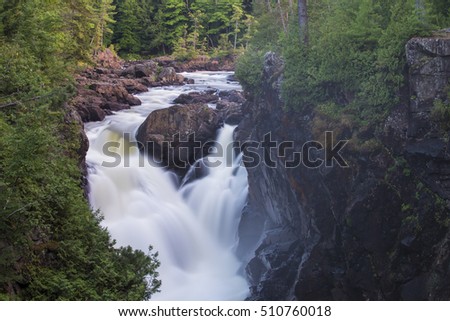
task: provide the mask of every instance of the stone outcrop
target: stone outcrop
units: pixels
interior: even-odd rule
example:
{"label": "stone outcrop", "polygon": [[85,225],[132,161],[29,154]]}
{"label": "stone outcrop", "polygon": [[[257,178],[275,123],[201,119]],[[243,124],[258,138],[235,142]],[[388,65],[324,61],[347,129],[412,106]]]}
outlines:
{"label": "stone outcrop", "polygon": [[175,170],[177,173],[184,174],[195,161],[201,158],[208,153],[208,149],[213,145],[217,130],[220,126],[220,119],[217,112],[204,104],[193,104],[189,105],[176,105],[168,108],[157,110],[151,113],[137,131],[137,140],[144,149],[163,165]]}
{"label": "stone outcrop", "polygon": [[174,100],[174,103],[179,104],[195,104],[202,103],[215,104],[221,122],[233,125],[238,125],[240,121],[244,118],[244,113],[242,108],[245,101],[245,99],[242,92],[234,90],[228,91],[222,91],[210,90],[203,92],[191,92],[186,94],[182,94]]}
{"label": "stone outcrop", "polygon": [[406,48],[407,61],[409,66],[409,81],[410,85],[411,109],[410,113],[411,119],[410,125],[408,129],[408,135],[413,138],[422,138],[427,134],[431,134],[433,122],[430,119],[430,113],[434,106],[436,100],[446,100],[449,88],[450,70],[450,38],[431,37],[429,38],[413,38],[407,43]]}
{"label": "stone outcrop", "polygon": [[182,94],[176,98],[173,102],[176,104],[187,104],[208,103],[217,103],[219,99],[220,98],[216,95],[216,91],[211,91],[207,92],[191,92],[186,94]]}
{"label": "stone outcrop", "polygon": [[115,111],[119,111],[134,106],[140,105],[141,101],[133,95],[148,91],[148,87],[155,87],[165,85],[182,85],[189,81],[185,77],[175,72],[174,68],[170,67],[162,67],[153,61],[145,61],[133,63],[124,63],[107,54],[103,54],[96,59],[99,60],[100,65],[94,68],[90,68],[81,73],[77,78],[77,96],[71,101],[71,105],[77,110],[81,118],[84,122],[95,121],[100,121]]}
{"label": "stone outcrop", "polygon": [[[236,132],[237,141],[262,141],[268,132],[277,143],[292,141],[295,146],[278,156],[275,148],[262,148],[251,150],[262,160],[269,156],[276,163],[271,165],[248,166],[249,180],[249,200],[240,225],[240,242],[238,253],[248,263],[246,268],[251,284],[251,300],[401,300],[450,300],[450,215],[450,196],[448,192],[449,156],[450,147],[444,133],[438,132],[429,115],[433,105],[433,97],[447,98],[444,94],[449,80],[448,67],[450,62],[447,50],[450,39],[414,38],[407,46],[412,96],[393,109],[379,130],[369,128],[356,132],[344,122],[338,122],[311,110],[296,112],[283,110],[279,91],[282,81],[283,61],[273,53],[266,54],[263,75],[263,95],[251,98],[243,107],[248,116],[241,122]],[[293,160],[293,152],[301,152],[304,143],[313,140],[323,143],[323,133],[328,130],[333,131],[335,143],[340,139],[351,140],[341,153],[349,166],[345,168],[337,165],[312,169],[303,165],[293,168],[286,167],[286,160]],[[314,156],[325,156],[318,152]]]}
{"label": "stone outcrop", "polygon": [[232,56],[220,58],[212,58],[205,56],[199,56],[195,58],[185,61],[178,61],[171,57],[163,56],[155,59],[161,66],[168,67],[172,67],[178,72],[193,72],[201,70],[208,71],[234,71],[236,57]]}
{"label": "stone outcrop", "polygon": [[450,199],[450,147],[448,139],[443,138],[446,134],[439,123],[431,116],[437,102],[450,103],[447,95],[450,90],[450,32],[443,31],[441,36],[426,38],[412,38],[406,46],[407,58],[409,70],[410,95],[411,99],[409,113],[406,148],[407,156],[410,162],[420,165],[421,170],[416,173],[443,198]]}

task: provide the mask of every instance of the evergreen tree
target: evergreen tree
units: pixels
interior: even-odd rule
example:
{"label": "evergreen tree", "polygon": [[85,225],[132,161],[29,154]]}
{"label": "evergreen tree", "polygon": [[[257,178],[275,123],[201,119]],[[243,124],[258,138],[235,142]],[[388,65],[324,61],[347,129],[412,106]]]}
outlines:
{"label": "evergreen tree", "polygon": [[116,22],[111,18],[114,14],[115,6],[112,5],[113,0],[96,0],[94,9],[95,17],[95,25],[94,34],[91,43],[95,50],[101,50],[104,46],[104,39],[107,34],[112,34],[113,30],[110,28],[110,24]]}
{"label": "evergreen tree", "polygon": [[0,106],[14,101],[13,108],[0,108],[0,299],[31,300],[144,300],[160,288],[156,270],[159,264],[156,255],[133,250],[129,248],[116,248],[107,231],[100,226],[101,218],[91,212],[80,185],[80,172],[77,164],[79,145],[79,128],[65,119],[64,103],[72,93],[72,72],[79,63],[89,62],[93,51],[102,46],[102,40],[111,20],[112,8],[110,0],[29,0],[0,1]]}
{"label": "evergreen tree", "polygon": [[137,0],[116,0],[116,9],[117,13],[115,17],[117,21],[114,30],[114,35],[112,40],[120,53],[133,53],[131,54],[139,53],[141,48],[141,43],[136,30],[139,30],[140,26],[139,15],[140,8]]}

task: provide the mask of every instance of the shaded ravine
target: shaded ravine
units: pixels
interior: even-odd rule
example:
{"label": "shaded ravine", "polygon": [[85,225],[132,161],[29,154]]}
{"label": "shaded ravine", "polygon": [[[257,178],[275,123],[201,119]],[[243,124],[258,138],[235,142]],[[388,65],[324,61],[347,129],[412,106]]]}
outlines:
{"label": "shaded ravine", "polygon": [[[185,77],[194,78],[197,84],[178,87],[171,86],[152,89],[139,97],[143,102],[142,106],[119,112],[100,122],[85,124],[90,146],[87,156],[90,204],[94,210],[100,210],[105,218],[103,223],[120,246],[130,245],[147,253],[150,244],[160,255],[161,266],[159,272],[162,283],[161,292],[152,297],[157,300],[242,300],[248,296],[248,285],[242,274],[242,264],[235,255],[238,239],[237,234],[241,213],[247,198],[247,172],[240,164],[239,159],[230,149],[221,157],[209,158],[210,164],[220,160],[221,166],[208,168],[205,177],[180,185],[175,175],[154,165],[151,159],[138,151],[133,142],[137,128],[153,110],[168,107],[180,93],[211,88],[222,90],[240,89],[239,85],[227,83],[226,78],[230,73],[202,73],[188,73]],[[226,125],[218,132],[217,145],[226,146],[232,143],[234,127]],[[119,154],[121,159],[120,164],[114,164]],[[110,149],[105,154],[105,146]]]}

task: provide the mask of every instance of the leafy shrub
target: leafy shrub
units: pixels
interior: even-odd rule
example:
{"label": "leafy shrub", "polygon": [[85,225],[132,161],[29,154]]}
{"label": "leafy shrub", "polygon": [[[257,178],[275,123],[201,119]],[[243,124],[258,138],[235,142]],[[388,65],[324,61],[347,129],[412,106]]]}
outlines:
{"label": "leafy shrub", "polygon": [[436,100],[434,104],[434,108],[432,109],[431,114],[432,119],[440,125],[441,129],[445,131],[449,131],[450,129],[450,103],[446,103],[441,100]]}
{"label": "leafy shrub", "polygon": [[22,106],[9,116],[0,113],[0,202],[2,206],[0,210],[0,265],[3,272],[0,281],[0,293],[11,299],[34,300],[139,300],[148,299],[159,287],[156,270],[159,265],[156,255],[135,251],[130,248],[116,248],[108,232],[100,226],[101,218],[91,212],[83,194],[76,155],[79,146],[77,133],[63,119],[64,111],[55,111],[51,101],[40,101]]}
{"label": "leafy shrub", "polygon": [[239,80],[243,87],[245,91],[256,93],[261,90],[262,72],[263,66],[264,52],[259,51],[255,51],[249,50],[245,54],[240,56],[237,61],[236,66],[236,76]]}

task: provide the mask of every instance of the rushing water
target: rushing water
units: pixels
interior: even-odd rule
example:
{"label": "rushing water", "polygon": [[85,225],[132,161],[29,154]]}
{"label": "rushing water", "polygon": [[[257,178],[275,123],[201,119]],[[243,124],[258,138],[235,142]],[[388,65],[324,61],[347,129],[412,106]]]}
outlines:
{"label": "rushing water", "polygon": [[[241,212],[247,197],[247,178],[245,169],[239,165],[239,157],[230,150],[221,157],[209,158],[210,163],[221,162],[221,166],[209,168],[203,178],[180,184],[171,173],[153,165],[151,159],[143,155],[129,142],[124,134],[134,137],[138,127],[152,111],[170,106],[175,98],[183,92],[213,88],[221,90],[239,89],[239,85],[227,83],[226,78],[230,73],[186,73],[186,77],[195,79],[196,85],[156,88],[138,96],[144,104],[134,109],[118,112],[101,122],[85,124],[90,143],[87,159],[89,171],[90,201],[93,208],[101,211],[105,218],[104,223],[119,246],[129,245],[146,253],[150,244],[159,252],[161,264],[159,271],[162,282],[161,293],[154,295],[153,299],[160,300],[242,300],[248,295],[248,286],[244,277],[239,273],[241,266],[234,253],[238,241],[237,233]],[[111,163],[115,160],[103,153],[103,146],[109,142],[121,143],[115,152],[121,155],[122,163],[117,166],[101,166],[105,162]],[[224,147],[231,143],[234,127],[226,125],[218,132],[217,143]]]}

